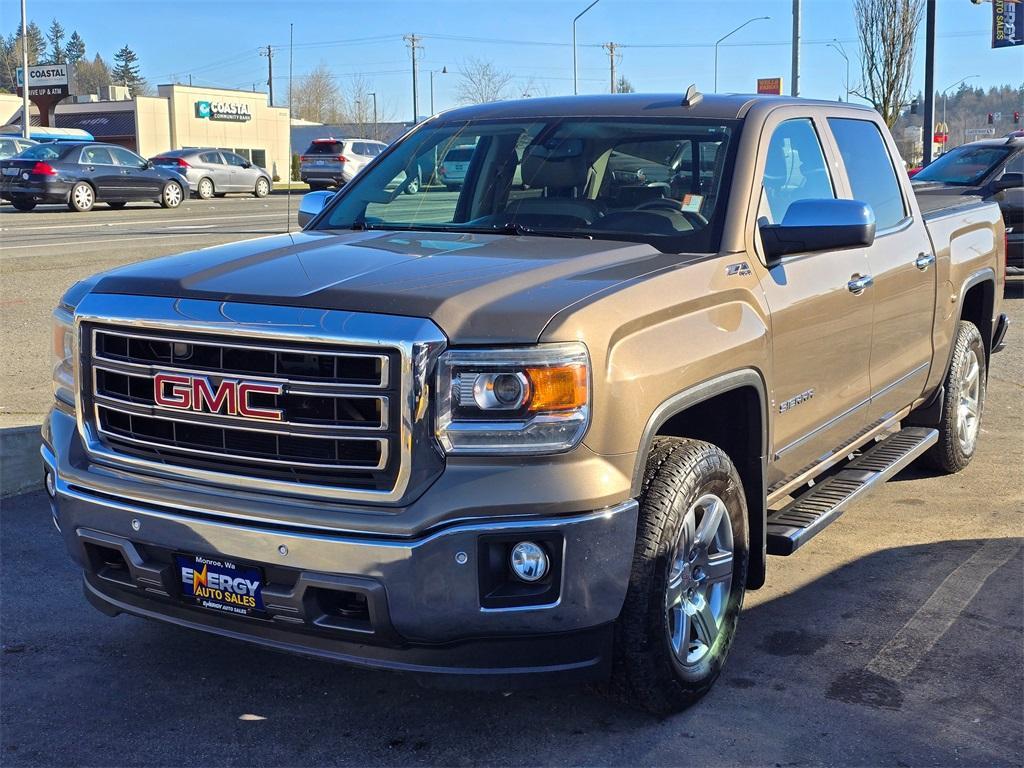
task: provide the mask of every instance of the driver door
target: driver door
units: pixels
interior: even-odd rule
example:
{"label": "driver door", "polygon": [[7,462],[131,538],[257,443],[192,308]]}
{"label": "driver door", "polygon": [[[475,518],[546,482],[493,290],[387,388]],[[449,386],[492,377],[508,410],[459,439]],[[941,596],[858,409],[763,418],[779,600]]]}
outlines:
{"label": "driver door", "polygon": [[[760,280],[771,315],[771,412],[772,426],[769,486],[778,486],[812,466],[851,439],[866,426],[870,397],[869,369],[872,333],[872,297],[869,292],[854,293],[849,284],[855,277],[870,274],[864,248],[790,254],[769,265]],[[789,110],[779,110],[788,116],[770,118],[763,133],[757,171],[763,179],[757,220],[779,224],[795,200],[839,197],[816,120]],[[764,253],[755,227],[756,247]]]}

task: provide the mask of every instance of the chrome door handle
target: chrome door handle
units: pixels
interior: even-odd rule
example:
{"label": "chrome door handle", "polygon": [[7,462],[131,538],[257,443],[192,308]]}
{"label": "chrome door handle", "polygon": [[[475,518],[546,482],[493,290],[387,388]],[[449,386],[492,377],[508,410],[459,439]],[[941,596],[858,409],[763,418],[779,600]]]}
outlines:
{"label": "chrome door handle", "polygon": [[920,270],[924,271],[928,269],[928,267],[935,263],[936,259],[935,255],[932,253],[921,253],[915,260],[914,265]]}
{"label": "chrome door handle", "polygon": [[863,293],[866,288],[870,287],[873,283],[873,277],[869,275],[863,276],[854,276],[848,283],[848,290],[855,295],[859,295]]}

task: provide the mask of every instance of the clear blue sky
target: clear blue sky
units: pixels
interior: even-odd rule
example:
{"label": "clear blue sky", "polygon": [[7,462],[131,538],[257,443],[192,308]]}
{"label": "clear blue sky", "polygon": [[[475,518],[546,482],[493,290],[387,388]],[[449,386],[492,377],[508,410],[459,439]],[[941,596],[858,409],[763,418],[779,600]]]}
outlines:
{"label": "clear blue sky", "polygon": [[[192,78],[196,84],[264,90],[267,63],[256,50],[267,43],[277,46],[274,89],[281,104],[287,88],[289,22],[295,25],[294,71],[297,77],[324,61],[344,84],[353,73],[361,73],[378,93],[385,116],[405,120],[411,116],[411,80],[408,51],[400,36],[413,32],[425,36],[420,86],[420,112],[429,112],[429,70],[447,66],[452,73],[469,57],[485,58],[513,74],[516,91],[533,79],[533,95],[572,93],[571,20],[590,0],[317,0],[73,0],[28,0],[29,16],[45,29],[55,15],[69,32],[76,28],[85,40],[90,56],[98,51],[109,61],[119,47],[128,42],[141,57],[143,74],[154,84]],[[707,92],[712,91],[714,41],[750,17],[771,16],[741,30],[720,46],[719,90],[752,92],[757,77],[782,75],[789,90],[792,0],[761,0],[757,2],[697,0],[602,0],[578,22],[581,92],[608,90],[608,57],[599,45],[611,41],[622,45],[618,69],[640,91],[682,91],[691,81]],[[963,0],[939,0],[936,87],[940,90],[966,75],[981,75],[968,82],[984,86],[1024,82],[1024,48],[996,50],[990,48],[991,6]],[[835,99],[844,94],[845,61],[825,43],[838,38],[851,59],[851,82],[860,82],[852,0],[803,0],[801,96]],[[453,107],[456,74],[435,77],[436,108]],[[0,0],[0,23],[7,34],[17,26],[20,12],[17,0]],[[923,65],[918,55],[916,87],[923,86]]]}

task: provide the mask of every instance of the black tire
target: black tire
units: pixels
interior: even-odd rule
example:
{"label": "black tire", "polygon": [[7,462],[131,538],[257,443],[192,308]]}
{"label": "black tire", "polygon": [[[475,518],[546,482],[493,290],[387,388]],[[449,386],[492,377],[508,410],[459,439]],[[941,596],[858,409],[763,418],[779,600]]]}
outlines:
{"label": "black tire", "polygon": [[256,182],[253,193],[256,198],[266,198],[270,193],[270,181],[264,177],[260,177]]}
{"label": "black tire", "polygon": [[127,205],[127,201],[113,201],[106,204],[112,209],[119,210],[123,209]]}
{"label": "black tire", "polygon": [[70,210],[78,212],[87,212],[91,210],[95,204],[96,196],[95,191],[90,184],[83,182],[78,182],[72,188],[69,194],[68,202],[68,206]]}
{"label": "black tire", "polygon": [[326,189],[328,185],[318,182],[313,182],[311,181],[307,183],[310,192],[319,191]]}
{"label": "black tire", "polygon": [[178,208],[185,198],[184,188],[177,181],[169,181],[163,188],[159,202],[161,207],[171,209]]}
{"label": "black tire", "polygon": [[[640,503],[640,515],[631,575],[624,606],[616,626],[612,689],[633,704],[660,715],[677,712],[696,702],[709,690],[720,673],[732,643],[744,595],[749,553],[746,503],[739,475],[727,455],[712,443],[675,438],[656,438],[647,464]],[[673,649],[673,623],[668,597],[681,577],[672,579],[670,569],[677,560],[677,542],[684,541],[683,528],[692,524],[699,535],[708,506],[702,512],[697,502],[713,497],[722,502],[729,521],[718,524],[714,541],[730,532],[732,575],[716,574],[722,589],[718,594],[719,618],[713,618],[715,629],[713,641],[703,646],[693,627],[708,625],[695,616],[678,632],[681,644],[695,658],[682,660]],[[692,585],[677,605],[694,607],[694,593],[708,607],[715,601],[703,599],[701,582],[695,580],[706,555],[683,558],[686,583]],[[706,617],[703,608],[695,613]],[[709,562],[707,574],[713,573]]]}
{"label": "black tire", "polygon": [[204,200],[212,199],[215,195],[215,188],[211,178],[205,177],[200,180],[197,186],[197,197]]}
{"label": "black tire", "polygon": [[[950,474],[958,472],[969,464],[975,452],[983,414],[987,383],[987,371],[985,350],[980,331],[972,322],[959,321],[954,339],[952,358],[944,380],[944,390],[939,422],[935,426],[939,433],[939,440],[922,458],[922,462],[934,469]],[[961,408],[962,396],[967,396],[970,388],[967,381],[975,364],[977,368],[976,417],[971,424]],[[971,438],[967,441],[961,440],[965,429]]]}
{"label": "black tire", "polygon": [[33,197],[18,195],[11,199],[12,205],[16,210],[26,212],[31,211],[36,208],[37,202]]}

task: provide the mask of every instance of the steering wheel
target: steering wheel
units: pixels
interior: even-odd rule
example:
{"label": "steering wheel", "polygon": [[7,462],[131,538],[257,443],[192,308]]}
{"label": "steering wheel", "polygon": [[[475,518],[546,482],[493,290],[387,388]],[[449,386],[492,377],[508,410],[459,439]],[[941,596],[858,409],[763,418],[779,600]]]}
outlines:
{"label": "steering wheel", "polygon": [[644,210],[657,210],[659,209],[668,210],[681,215],[692,225],[697,225],[701,227],[706,227],[708,223],[707,219],[698,212],[690,211],[685,211],[680,208],[679,202],[666,198],[658,198],[660,199],[651,200],[636,206],[635,210],[639,211]]}

